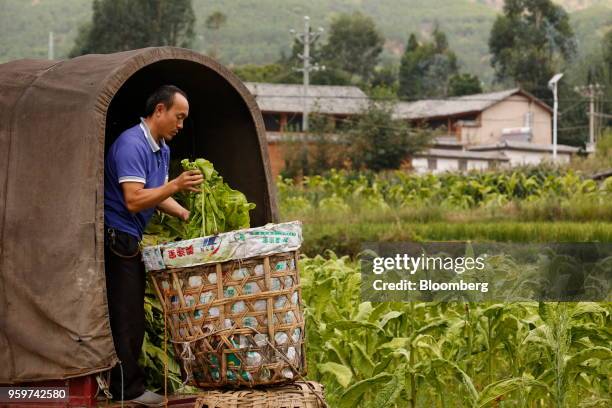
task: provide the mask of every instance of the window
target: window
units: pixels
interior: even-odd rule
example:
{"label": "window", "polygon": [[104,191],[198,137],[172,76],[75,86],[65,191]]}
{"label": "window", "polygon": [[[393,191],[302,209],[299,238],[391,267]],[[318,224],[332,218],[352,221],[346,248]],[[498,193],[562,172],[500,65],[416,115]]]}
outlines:
{"label": "window", "polygon": [[463,171],[467,170],[467,159],[459,159],[458,165],[459,169],[459,170]]}
{"label": "window", "polygon": [[428,165],[428,169],[431,170],[436,170],[437,168],[437,159],[435,158],[429,158],[427,159]]}
{"label": "window", "polygon": [[280,116],[276,114],[272,114],[265,113],[263,116],[266,131],[276,131],[274,132],[280,131]]}

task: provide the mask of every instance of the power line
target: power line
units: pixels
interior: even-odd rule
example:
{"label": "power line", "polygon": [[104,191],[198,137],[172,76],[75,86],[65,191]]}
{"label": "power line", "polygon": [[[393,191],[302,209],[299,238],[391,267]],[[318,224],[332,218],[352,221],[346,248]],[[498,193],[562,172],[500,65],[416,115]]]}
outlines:
{"label": "power line", "polygon": [[563,116],[563,115],[579,106],[584,103],[584,100],[579,100],[579,101],[569,107],[563,111],[559,113],[559,116]]}

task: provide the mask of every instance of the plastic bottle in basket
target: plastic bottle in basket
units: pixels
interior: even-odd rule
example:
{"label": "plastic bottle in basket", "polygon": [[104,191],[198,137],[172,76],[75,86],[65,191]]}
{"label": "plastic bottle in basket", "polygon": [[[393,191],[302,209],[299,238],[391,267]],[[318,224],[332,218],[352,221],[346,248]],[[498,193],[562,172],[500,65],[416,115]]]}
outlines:
{"label": "plastic bottle in basket", "polygon": [[194,288],[202,286],[202,277],[200,276],[190,276],[188,280],[190,288]]}
{"label": "plastic bottle in basket", "polygon": [[282,345],[288,342],[288,337],[286,333],[284,332],[279,332],[275,334],[275,341],[277,345]]}
{"label": "plastic bottle in basket", "polygon": [[260,353],[256,352],[247,352],[246,355],[246,362],[248,366],[256,366],[260,365],[262,361],[262,357]]}

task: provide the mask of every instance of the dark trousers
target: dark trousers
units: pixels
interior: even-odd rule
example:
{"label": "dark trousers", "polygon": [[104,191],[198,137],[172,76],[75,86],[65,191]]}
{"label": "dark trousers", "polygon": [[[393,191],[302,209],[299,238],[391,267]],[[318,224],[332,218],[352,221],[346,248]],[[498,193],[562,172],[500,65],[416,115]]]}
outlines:
{"label": "dark trousers", "polygon": [[144,372],[137,362],[141,353],[145,328],[144,305],[145,281],[145,271],[138,247],[138,239],[126,233],[119,231],[110,232],[108,227],[105,227],[105,266],[108,302],[111,327],[115,350],[121,363],[111,369],[111,379],[110,390],[115,400],[121,400],[122,396],[121,388],[123,382],[123,399],[128,400],[136,398],[144,392]]}

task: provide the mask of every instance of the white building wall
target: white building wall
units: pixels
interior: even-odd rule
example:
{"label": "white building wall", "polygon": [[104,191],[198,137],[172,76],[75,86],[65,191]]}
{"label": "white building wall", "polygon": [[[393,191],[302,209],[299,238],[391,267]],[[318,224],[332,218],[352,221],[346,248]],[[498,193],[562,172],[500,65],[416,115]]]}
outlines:
{"label": "white building wall", "polygon": [[483,160],[474,160],[470,159],[467,163],[468,170],[485,170],[489,168],[489,161]]}
{"label": "white building wall", "polygon": [[411,159],[411,163],[412,167],[416,173],[421,174],[423,174],[429,172],[428,167],[428,162],[427,158],[420,157],[416,157]]}
{"label": "white building wall", "polygon": [[479,117],[480,127],[461,127],[461,140],[471,145],[477,145],[498,143],[502,141],[502,129],[507,128],[517,128],[525,126],[525,118],[528,112],[531,112],[532,138],[531,142],[535,144],[550,144],[552,132],[552,114],[548,111],[525,96],[518,94],[510,97],[484,110]]}
{"label": "white building wall", "polygon": [[437,158],[437,167],[434,173],[440,173],[448,171],[458,171],[459,169],[459,161],[458,159],[450,158]]}
{"label": "white building wall", "polygon": [[[552,161],[552,152],[532,152],[528,151],[508,150],[504,150],[503,152],[510,160],[510,165],[513,166],[529,164],[538,164],[545,160]],[[571,156],[570,154],[558,152],[557,155],[557,161],[560,163],[569,163]]]}
{"label": "white building wall", "polygon": [[[436,170],[430,170],[428,158],[423,157],[412,158],[411,166],[417,174],[434,173],[442,173],[448,171],[459,171],[459,158],[436,158]],[[467,170],[485,170],[489,168],[489,161],[485,160],[471,159],[467,159]]]}

